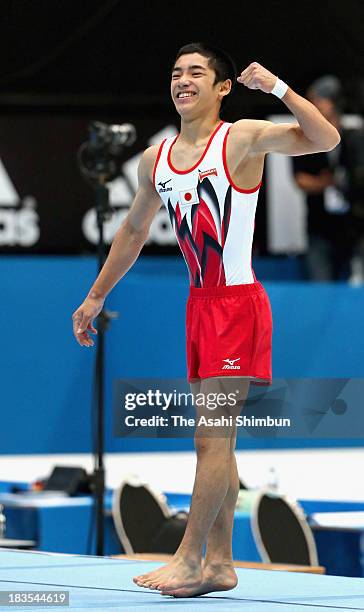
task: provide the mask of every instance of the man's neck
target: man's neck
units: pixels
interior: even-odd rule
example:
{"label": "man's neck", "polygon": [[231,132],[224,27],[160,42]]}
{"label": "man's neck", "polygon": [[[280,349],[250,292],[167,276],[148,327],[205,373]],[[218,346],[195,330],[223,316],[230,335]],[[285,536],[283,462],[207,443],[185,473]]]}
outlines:
{"label": "man's neck", "polygon": [[181,127],[179,140],[187,144],[197,146],[205,143],[209,138],[221,121],[219,116],[213,115],[215,116],[208,116],[204,118],[199,117],[199,118],[188,120],[181,119]]}

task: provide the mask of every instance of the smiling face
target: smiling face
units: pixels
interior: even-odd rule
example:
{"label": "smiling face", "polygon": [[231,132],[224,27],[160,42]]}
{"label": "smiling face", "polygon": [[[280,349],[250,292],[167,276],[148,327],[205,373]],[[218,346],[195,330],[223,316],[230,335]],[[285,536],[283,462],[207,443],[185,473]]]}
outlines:
{"label": "smiling face", "polygon": [[197,116],[201,116],[215,108],[219,111],[222,99],[230,90],[232,82],[228,79],[223,82],[215,83],[216,75],[214,70],[209,66],[209,59],[198,53],[191,53],[183,55],[176,60],[172,73],[171,84],[171,95],[177,111],[182,117],[193,118]]}

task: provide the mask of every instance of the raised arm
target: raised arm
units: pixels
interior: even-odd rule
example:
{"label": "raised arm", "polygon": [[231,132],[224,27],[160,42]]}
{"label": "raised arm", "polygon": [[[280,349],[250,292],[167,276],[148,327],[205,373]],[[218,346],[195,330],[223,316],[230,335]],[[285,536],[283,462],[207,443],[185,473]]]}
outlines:
{"label": "raised arm", "polygon": [[[326,120],[317,108],[306,99],[296,93],[289,87],[282,99],[284,103],[297,119],[298,123],[289,123],[275,124],[269,121],[257,120],[244,120],[238,121],[232,126],[231,131],[242,138],[252,154],[275,152],[292,156],[309,154],[332,150],[340,141],[340,136],[335,127]],[[256,62],[252,62],[238,77],[238,81],[251,89],[260,89],[266,93],[271,93],[278,77]]]}
{"label": "raised arm", "polygon": [[92,346],[93,342],[87,332],[97,333],[93,325],[93,320],[101,312],[106,296],[131,267],[137,258],[148,236],[150,226],[161,204],[161,200],[154,187],[152,180],[153,169],[157,153],[158,147],[154,146],[145,151],[140,162],[138,170],[138,189],[132,205],[127,216],[116,233],[106,261],[83,303],[72,315],[73,323],[73,332],[78,343],[83,346]]}

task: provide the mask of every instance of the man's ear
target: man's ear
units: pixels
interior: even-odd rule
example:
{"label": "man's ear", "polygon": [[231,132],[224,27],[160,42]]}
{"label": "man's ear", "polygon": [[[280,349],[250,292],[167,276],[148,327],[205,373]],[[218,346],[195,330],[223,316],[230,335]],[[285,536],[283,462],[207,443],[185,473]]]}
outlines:
{"label": "man's ear", "polygon": [[232,83],[231,79],[226,79],[226,80],[220,83],[220,89],[219,93],[220,93],[222,98],[230,93],[230,92],[232,88]]}

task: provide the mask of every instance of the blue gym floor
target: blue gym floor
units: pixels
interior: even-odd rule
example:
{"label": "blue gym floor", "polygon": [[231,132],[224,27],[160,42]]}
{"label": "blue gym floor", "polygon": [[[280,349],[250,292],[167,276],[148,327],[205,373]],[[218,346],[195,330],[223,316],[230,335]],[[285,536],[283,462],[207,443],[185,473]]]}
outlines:
{"label": "blue gym floor", "polygon": [[[364,579],[265,570],[237,569],[240,584],[231,592],[211,594],[196,598],[175,598],[163,596],[156,592],[137,587],[132,581],[132,577],[158,567],[160,563],[93,557],[3,550],[0,553],[0,591],[66,590],[70,592],[70,609],[86,612],[90,610],[103,612],[107,609],[124,612],[136,608],[138,612],[151,611],[151,605],[158,612],[172,607],[187,612],[219,610],[225,611],[238,610],[269,612],[289,611],[298,612],[364,610]],[[0,610],[45,610],[51,607],[17,606],[12,605]]]}

